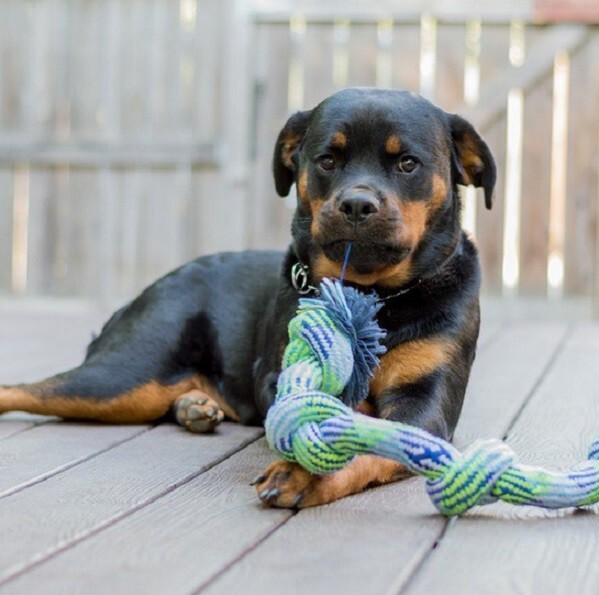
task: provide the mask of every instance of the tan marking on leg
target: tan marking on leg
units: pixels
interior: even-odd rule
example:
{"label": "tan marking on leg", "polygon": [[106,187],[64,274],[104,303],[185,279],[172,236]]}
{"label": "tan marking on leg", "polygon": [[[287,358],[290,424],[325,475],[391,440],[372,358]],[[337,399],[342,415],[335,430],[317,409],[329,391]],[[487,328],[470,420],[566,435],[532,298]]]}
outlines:
{"label": "tan marking on leg", "polygon": [[[59,395],[51,396],[52,386],[49,382],[28,386],[0,388],[0,412],[19,410],[44,415],[53,415],[69,419],[81,419],[115,423],[141,423],[158,419],[167,414],[177,397],[202,385],[198,376],[192,376],[173,384],[166,385],[153,381],[113,398],[96,398],[63,396]],[[44,392],[48,392],[48,396],[44,396]]]}
{"label": "tan marking on leg", "polygon": [[455,344],[446,338],[433,337],[425,339],[420,339],[398,345],[381,357],[380,366],[375,372],[370,384],[370,395],[375,397],[381,394],[385,389],[398,387],[405,384],[410,384],[431,373],[450,362],[455,349]]}
{"label": "tan marking on leg", "polygon": [[296,507],[301,508],[325,504],[349,495],[363,491],[367,488],[392,482],[409,476],[410,474],[405,467],[398,463],[376,456],[365,455],[355,457],[345,468],[337,472],[325,476],[313,475],[297,464],[284,461],[279,461],[272,464],[262,473],[259,479],[263,479],[256,486],[259,497],[266,505],[289,508]]}
{"label": "tan marking on leg", "polygon": [[236,421],[240,421],[239,417],[232,407],[228,404],[216,386],[210,380],[203,376],[199,376],[196,380],[196,385],[197,389],[210,396],[217,404],[224,413],[227,418]]}
{"label": "tan marking on leg", "polygon": [[401,148],[401,143],[397,135],[393,134],[386,139],[385,148],[386,152],[394,155],[399,153]]}
{"label": "tan marking on leg", "polygon": [[356,411],[365,415],[372,417],[376,417],[376,408],[373,403],[372,403],[367,400],[364,400],[358,404],[355,408]]}

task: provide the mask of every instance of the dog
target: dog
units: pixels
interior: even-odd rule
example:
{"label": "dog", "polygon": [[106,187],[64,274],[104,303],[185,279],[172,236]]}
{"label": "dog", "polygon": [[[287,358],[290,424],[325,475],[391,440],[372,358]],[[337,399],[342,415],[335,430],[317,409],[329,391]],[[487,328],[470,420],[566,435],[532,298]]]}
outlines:
{"label": "dog", "polygon": [[[112,316],[88,348],[81,366],[38,383],[0,387],[0,413],[15,410],[66,418],[118,423],[145,423],[172,414],[182,426],[194,432],[212,431],[224,417],[246,424],[261,424],[276,394],[276,383],[287,338],[287,325],[296,312],[300,295],[310,295],[323,277],[339,278],[348,242],[352,245],[345,281],[366,292],[376,292],[383,304],[377,318],[386,333],[386,351],[371,381],[368,396],[359,408],[365,414],[418,426],[445,439],[451,439],[460,414],[479,333],[480,266],[475,245],[461,228],[458,184],[483,188],[486,207],[491,208],[497,170],[490,150],[470,123],[409,91],[355,88],[339,91],[313,109],[293,114],[280,132],[274,148],[273,171],[277,193],[285,197],[296,184],[297,206],[292,225],[292,243],[286,252],[250,251],[203,256],[164,276]],[[324,504],[375,485],[392,482],[407,475],[402,465],[376,456],[357,456],[345,469],[327,476],[312,475],[294,463],[279,461],[271,465],[253,481],[262,502],[278,507],[304,507]]]}

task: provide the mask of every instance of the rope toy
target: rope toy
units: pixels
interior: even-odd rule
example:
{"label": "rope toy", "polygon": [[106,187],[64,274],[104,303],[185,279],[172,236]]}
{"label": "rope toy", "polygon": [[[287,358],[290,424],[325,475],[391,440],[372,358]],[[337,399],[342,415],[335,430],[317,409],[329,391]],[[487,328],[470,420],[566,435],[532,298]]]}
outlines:
{"label": "rope toy", "polygon": [[500,499],[512,504],[554,508],[587,506],[599,502],[599,438],[591,445],[588,461],[561,473],[518,464],[511,448],[500,440],[477,441],[462,454],[451,444],[423,430],[401,423],[372,418],[351,409],[367,396],[369,378],[385,349],[380,343],[385,334],[374,318],[381,306],[375,294],[367,295],[336,281],[326,279],[320,284],[320,298],[301,298],[298,312],[289,325],[289,338],[277,387],[277,398],[268,413],[265,423],[266,437],[270,446],[286,460],[296,462],[313,474],[327,474],[341,469],[357,454],[374,454],[400,462],[413,472],[426,477],[426,489],[435,507],[444,515],[451,516],[464,513],[475,505],[488,504]]}

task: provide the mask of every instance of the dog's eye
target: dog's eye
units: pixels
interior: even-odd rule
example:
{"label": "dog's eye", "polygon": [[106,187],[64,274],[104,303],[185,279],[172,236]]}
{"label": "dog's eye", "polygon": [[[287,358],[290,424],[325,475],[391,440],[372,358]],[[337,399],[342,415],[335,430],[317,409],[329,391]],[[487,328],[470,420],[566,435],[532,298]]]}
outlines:
{"label": "dog's eye", "polygon": [[398,168],[401,173],[407,173],[407,174],[411,173],[417,169],[420,163],[413,157],[409,156],[404,156],[406,157],[402,157],[398,164]]}
{"label": "dog's eye", "polygon": [[317,159],[317,164],[324,170],[329,171],[335,168],[335,158],[331,155],[323,155]]}

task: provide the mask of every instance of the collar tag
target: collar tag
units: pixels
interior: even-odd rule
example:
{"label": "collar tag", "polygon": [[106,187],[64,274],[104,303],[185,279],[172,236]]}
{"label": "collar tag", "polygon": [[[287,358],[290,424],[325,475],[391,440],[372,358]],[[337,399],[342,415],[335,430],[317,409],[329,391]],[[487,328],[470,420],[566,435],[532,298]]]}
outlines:
{"label": "collar tag", "polygon": [[291,282],[295,290],[301,295],[306,295],[312,292],[319,294],[319,289],[309,284],[309,270],[307,266],[297,261],[292,267],[291,272]]}

